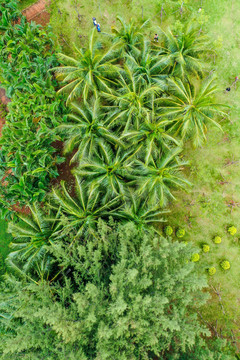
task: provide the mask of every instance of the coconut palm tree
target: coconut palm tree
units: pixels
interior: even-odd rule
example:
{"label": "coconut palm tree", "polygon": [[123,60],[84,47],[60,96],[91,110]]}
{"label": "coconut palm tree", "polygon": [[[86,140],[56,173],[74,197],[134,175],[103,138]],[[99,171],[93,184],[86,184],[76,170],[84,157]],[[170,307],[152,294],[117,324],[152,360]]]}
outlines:
{"label": "coconut palm tree", "polygon": [[181,33],[178,33],[178,35],[174,35],[172,31],[169,28],[165,33],[161,28],[160,30],[162,34],[162,40],[160,43],[160,50],[158,53],[162,66],[168,67],[169,73],[175,76],[179,77],[183,79],[187,77],[191,74],[201,75],[204,67],[203,57],[208,54],[214,52],[211,48],[210,42],[208,37],[199,32],[199,27],[193,22],[189,22]]}
{"label": "coconut palm tree", "polygon": [[[162,215],[167,213],[169,211],[163,211],[159,204],[155,205],[148,205],[148,200],[145,196],[145,199],[130,191],[127,200],[122,208],[117,211],[112,213],[112,216],[122,222],[134,222],[140,230],[144,229],[145,230],[149,229],[149,226],[165,221]],[[157,229],[153,229],[156,231],[157,233]]]}
{"label": "coconut palm tree", "polygon": [[173,137],[172,137],[166,129],[169,123],[169,120],[156,116],[154,104],[153,103],[151,112],[147,113],[145,118],[141,124],[139,130],[134,130],[126,132],[122,135],[121,139],[125,141],[126,145],[130,148],[135,148],[134,155],[138,156],[141,160],[148,164],[152,158],[156,159],[160,152],[165,151],[166,149],[170,150],[172,145],[174,144],[179,146],[181,144]]}
{"label": "coconut palm tree", "polygon": [[111,93],[103,92],[100,94],[108,101],[110,105],[105,106],[106,110],[113,114],[109,116],[110,125],[112,126],[117,124],[121,129],[123,131],[127,131],[131,128],[138,130],[143,118],[146,117],[151,108],[152,101],[155,96],[164,90],[158,85],[147,85],[142,83],[137,76],[133,76],[133,69],[128,66],[124,66],[124,72],[120,73],[120,78],[118,86],[118,90]]}
{"label": "coconut palm tree", "polygon": [[228,115],[220,109],[226,105],[216,103],[213,96],[217,92],[217,88],[214,83],[214,78],[209,77],[200,85],[199,89],[189,83],[184,83],[179,79],[172,78],[168,80],[169,92],[171,95],[165,98],[157,99],[158,106],[160,105],[159,112],[162,116],[166,116],[170,119],[169,124],[174,135],[175,136],[180,134],[183,140],[191,138],[195,147],[200,146],[206,139],[207,123],[214,125],[221,130],[220,124],[215,120],[217,116],[221,116],[225,117]]}
{"label": "coconut palm tree", "polygon": [[78,176],[85,180],[88,185],[90,189],[98,189],[105,194],[104,199],[108,199],[119,195],[124,196],[127,190],[131,179],[130,168],[131,164],[129,160],[130,155],[129,152],[123,151],[120,147],[115,153],[108,144],[99,144],[100,150],[98,154],[82,161],[78,168],[74,171]]}
{"label": "coconut palm tree", "polygon": [[162,207],[165,206],[170,199],[175,199],[172,193],[172,189],[186,189],[186,185],[191,185],[187,180],[183,178],[181,171],[186,163],[180,161],[177,156],[181,151],[180,147],[172,150],[159,155],[156,160],[151,159],[151,161],[147,164],[139,160],[136,161],[132,172],[135,179],[134,183],[137,188],[137,194],[144,198],[148,198],[149,204],[158,204]]}
{"label": "coconut palm tree", "polygon": [[126,57],[126,62],[129,66],[129,67],[133,69],[133,74],[141,81],[154,85],[158,84],[161,89],[166,89],[166,79],[168,75],[165,71],[166,67],[163,66],[162,61],[158,56],[154,55],[151,49],[150,42],[144,39],[142,48],[139,56],[134,56],[129,53]]}
{"label": "coconut palm tree", "polygon": [[83,157],[87,157],[97,151],[99,141],[109,143],[115,145],[123,146],[123,144],[119,138],[110,130],[108,123],[107,114],[102,111],[99,99],[97,96],[92,104],[87,103],[82,106],[76,103],[71,103],[72,113],[68,115],[69,121],[59,126],[57,130],[64,134],[66,139],[64,153],[71,153],[75,149],[77,149],[76,153],[72,156],[71,162],[80,161]]}
{"label": "coconut palm tree", "polygon": [[65,92],[69,94],[68,96],[67,103],[78,97],[82,96],[85,102],[87,100],[90,94],[100,89],[106,91],[111,92],[111,84],[115,84],[114,78],[116,78],[118,71],[117,67],[112,64],[117,58],[116,46],[112,46],[105,54],[98,49],[98,44],[94,42],[94,33],[96,30],[94,29],[91,34],[87,50],[75,48],[77,55],[77,59],[63,54],[59,54],[59,59],[63,66],[53,68],[51,71],[55,71],[57,79],[61,80],[63,85],[58,92]]}
{"label": "coconut palm tree", "polygon": [[21,275],[30,274],[31,271],[36,270],[43,260],[46,261],[46,257],[47,253],[46,246],[54,243],[57,238],[60,238],[59,232],[63,226],[59,223],[60,215],[60,208],[56,208],[56,212],[49,212],[47,215],[35,202],[33,205],[29,205],[31,212],[31,216],[26,216],[22,214],[18,214],[19,222],[10,222],[8,226],[8,232],[11,233],[14,238],[15,242],[11,243],[10,246],[13,250],[8,256],[6,260],[7,265],[15,272]]}
{"label": "coconut palm tree", "polygon": [[143,39],[143,35],[142,30],[148,25],[149,21],[149,20],[145,21],[141,26],[138,25],[132,20],[128,23],[127,24],[121,16],[117,16],[117,20],[119,21],[121,25],[120,29],[114,26],[112,27],[112,31],[114,35],[113,40],[119,47],[122,51],[123,55],[125,53],[123,52],[129,53],[136,54],[134,55],[140,54],[140,50],[142,43]]}
{"label": "coconut palm tree", "polygon": [[81,178],[77,175],[75,175],[75,196],[71,196],[66,187],[64,181],[61,182],[61,188],[53,188],[53,195],[55,203],[61,206],[62,217],[61,218],[61,222],[64,228],[62,234],[72,232],[74,236],[74,240],[80,237],[85,234],[85,239],[89,236],[95,236],[97,223],[99,218],[110,217],[112,209],[115,211],[122,205],[120,196],[116,196],[107,201],[103,201],[103,195],[98,188],[93,188],[89,189]]}

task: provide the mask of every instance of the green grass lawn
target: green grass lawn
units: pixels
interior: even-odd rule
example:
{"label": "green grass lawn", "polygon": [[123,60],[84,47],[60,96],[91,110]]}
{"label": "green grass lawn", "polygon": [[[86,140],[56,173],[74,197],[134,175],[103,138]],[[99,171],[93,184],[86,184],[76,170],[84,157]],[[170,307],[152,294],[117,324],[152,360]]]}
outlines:
{"label": "green grass lawn", "polygon": [[[228,316],[222,317],[222,326],[226,325],[226,319],[230,319],[232,325],[239,329],[240,310],[239,306],[240,294],[240,208],[240,125],[239,121],[240,109],[239,101],[240,91],[240,82],[228,94],[223,91],[226,87],[231,85],[236,75],[240,75],[240,49],[239,45],[240,17],[240,10],[238,1],[234,0],[230,2],[223,0],[219,1],[209,0],[204,2],[204,8],[209,17],[208,28],[213,39],[222,38],[222,48],[219,52],[220,54],[213,69],[218,75],[221,91],[219,95],[221,102],[226,103],[232,106],[230,120],[222,121],[223,135],[216,129],[209,132],[207,145],[200,149],[194,150],[188,146],[184,154],[189,161],[190,165],[187,175],[193,186],[188,194],[177,193],[178,201],[172,204],[171,208],[172,212],[168,221],[175,226],[184,226],[187,231],[186,239],[193,241],[198,247],[202,243],[208,243],[211,248],[209,253],[203,255],[200,250],[201,259],[198,266],[201,272],[209,266],[215,266],[217,270],[216,274],[210,279],[210,283],[221,288],[221,295]],[[221,318],[222,314],[218,296],[214,295],[204,311],[212,320]],[[225,272],[221,270],[219,263],[223,258],[230,261],[231,269]],[[238,230],[236,236],[230,236],[226,230],[230,224],[235,225]],[[215,235],[222,236],[222,244],[215,245],[212,240]]]}
{"label": "green grass lawn", "polygon": [[[187,230],[184,240],[192,241],[199,249],[201,258],[197,266],[202,273],[208,266],[215,266],[217,270],[216,274],[209,279],[209,283],[221,288],[221,294],[228,318],[234,326],[238,326],[240,315],[239,301],[240,297],[239,275],[240,271],[240,178],[239,174],[240,166],[240,126],[239,122],[240,108],[238,101],[240,93],[240,83],[229,93],[225,93],[224,89],[234,81],[235,76],[240,75],[240,40],[238,35],[240,30],[240,8],[237,0],[228,1],[224,0],[203,0],[203,9],[209,18],[207,23],[202,28],[208,30],[214,42],[223,44],[215,63],[212,68],[217,74],[220,89],[219,96],[221,102],[226,103],[232,106],[230,120],[222,120],[223,134],[218,130],[210,130],[208,134],[208,141],[204,147],[195,150],[186,145],[185,156],[190,165],[186,171],[186,175],[193,185],[188,193],[176,193],[177,201],[171,205],[171,213],[168,218],[170,224],[175,227],[182,226]],[[139,0],[106,1],[94,0],[90,1],[56,0],[51,4],[51,24],[65,52],[72,52],[73,43],[80,47],[84,46],[92,29],[92,17],[95,16],[101,25],[102,33],[97,35],[102,42],[107,38],[106,33],[111,33],[111,26],[116,25],[116,16],[120,15],[127,19],[134,18],[140,21],[151,18],[151,25],[145,32],[151,39],[161,23],[160,13],[161,3],[155,0]],[[227,318],[222,315],[218,297],[213,295],[203,313],[212,321],[219,319],[224,326]],[[181,20],[179,13],[172,14],[166,7],[167,14],[163,18],[162,27],[174,24],[176,19]],[[219,264],[222,259],[230,260],[231,269],[225,272],[221,270]],[[237,226],[238,231],[235,237],[231,237],[226,230],[229,224]],[[191,15],[197,17],[201,1],[195,0],[190,3],[195,7]],[[202,243],[208,243],[210,247],[210,252],[206,254],[202,253],[200,248]],[[222,244],[215,245],[212,240],[215,235],[222,236]],[[26,0],[21,3],[21,9],[27,6],[34,1]],[[4,246],[3,251],[7,252],[7,240],[2,242]]]}
{"label": "green grass lawn", "polygon": [[10,243],[12,238],[11,238],[10,234],[7,233],[7,222],[4,220],[0,220],[0,260],[0,276],[4,271],[4,260],[8,254],[9,252],[9,243]]}

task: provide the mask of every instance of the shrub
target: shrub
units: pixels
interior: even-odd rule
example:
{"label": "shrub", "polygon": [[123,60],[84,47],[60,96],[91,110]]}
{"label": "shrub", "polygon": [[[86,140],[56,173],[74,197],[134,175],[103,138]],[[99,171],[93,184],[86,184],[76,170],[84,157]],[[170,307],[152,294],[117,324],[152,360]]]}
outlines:
{"label": "shrub", "polygon": [[207,244],[204,244],[202,248],[203,252],[205,253],[209,252],[210,248],[211,247]]}
{"label": "shrub", "polygon": [[181,228],[179,228],[176,233],[176,236],[179,238],[183,237],[185,234],[185,229]]}
{"label": "shrub", "polygon": [[191,261],[194,262],[198,262],[200,258],[200,255],[198,253],[194,253],[191,258]]}
{"label": "shrub", "polygon": [[[62,102],[62,95],[57,95],[55,89],[57,82],[47,71],[59,63],[54,52],[56,47],[54,35],[50,27],[45,29],[33,23],[29,24],[17,9],[13,18],[19,18],[19,23],[12,22],[10,14],[13,10],[13,4],[4,10],[5,4],[0,10],[0,14],[9,14],[0,18],[0,74],[1,87],[6,90],[6,94],[11,100],[8,106],[9,110],[3,130],[0,142],[0,181],[4,178],[8,186],[0,187],[0,207],[5,215],[9,213],[10,206],[18,202],[20,206],[29,202],[42,201],[48,190],[50,181],[58,176],[57,165],[63,162],[64,158],[60,156],[61,150],[51,145],[57,140],[62,140],[55,132],[55,128],[65,120],[67,111]],[[4,23],[9,31],[1,31]]]}
{"label": "shrub", "polygon": [[233,236],[235,235],[237,231],[236,227],[232,226],[231,225],[228,229],[229,234]]}
{"label": "shrub", "polygon": [[213,241],[214,241],[215,244],[219,244],[223,241],[222,240],[220,236],[216,236]]}
{"label": "shrub", "polygon": [[230,269],[230,265],[229,261],[225,260],[221,262],[220,265],[223,270],[226,270]]}
{"label": "shrub", "polygon": [[216,268],[215,267],[211,267],[207,269],[209,275],[211,275],[211,276],[215,274],[216,272]]}
{"label": "shrub", "polygon": [[[62,271],[61,285],[56,282],[42,281],[36,284],[22,285],[23,291],[15,280],[12,292],[7,287],[4,293],[0,287],[0,313],[11,318],[11,327],[0,317],[1,338],[0,347],[0,355],[4,350],[7,356],[1,360],[20,359],[24,347],[25,359],[33,359],[32,343],[39,343],[35,359],[76,360],[96,359],[95,354],[99,354],[98,359],[110,360],[114,359],[123,360],[130,359],[135,360],[155,358],[160,352],[164,360],[171,347],[178,352],[185,351],[186,344],[192,345],[197,334],[209,334],[191,310],[204,304],[208,296],[201,291],[207,284],[204,278],[193,270],[193,264],[185,264],[186,259],[191,256],[191,249],[177,242],[173,242],[157,236],[154,232],[139,231],[132,222],[121,227],[116,224],[99,221],[98,232],[94,238],[73,245],[69,257],[69,244],[60,243],[52,248]],[[15,297],[8,308],[4,303],[13,293]],[[11,356],[11,345],[15,342],[14,357]],[[65,275],[69,268],[73,273],[69,278]],[[169,323],[172,331],[165,331]],[[30,343],[27,334],[33,334]],[[18,345],[19,335],[23,341]]]}
{"label": "shrub", "polygon": [[169,225],[165,227],[164,230],[165,234],[168,236],[172,235],[173,231],[173,228]]}

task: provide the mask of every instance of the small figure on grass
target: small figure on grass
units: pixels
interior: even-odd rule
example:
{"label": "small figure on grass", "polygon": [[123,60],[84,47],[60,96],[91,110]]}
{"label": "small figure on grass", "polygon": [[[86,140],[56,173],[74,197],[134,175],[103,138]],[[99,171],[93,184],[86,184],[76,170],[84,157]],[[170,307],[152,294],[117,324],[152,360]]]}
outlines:
{"label": "small figure on grass", "polygon": [[97,26],[97,22],[95,17],[92,18],[93,22],[93,25],[96,26]]}
{"label": "small figure on grass", "polygon": [[232,82],[232,86],[236,87],[236,84],[239,79],[239,78],[240,77],[236,76],[233,83]]}
{"label": "small figure on grass", "polygon": [[98,32],[101,32],[100,24],[98,22],[96,26]]}
{"label": "small figure on grass", "polygon": [[159,38],[157,33],[155,33],[154,38],[154,42],[158,42]]}
{"label": "small figure on grass", "polygon": [[226,88],[226,92],[230,92],[231,88],[232,87],[234,87],[232,86],[236,87],[236,83],[240,80],[238,76],[236,76],[233,83],[232,83],[231,87],[228,87]]}

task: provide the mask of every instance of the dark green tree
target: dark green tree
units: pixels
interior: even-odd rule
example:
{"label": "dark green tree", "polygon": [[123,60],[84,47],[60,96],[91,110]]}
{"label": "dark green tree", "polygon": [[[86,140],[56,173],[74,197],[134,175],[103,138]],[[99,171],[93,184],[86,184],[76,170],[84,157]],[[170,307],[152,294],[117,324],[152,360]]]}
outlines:
{"label": "dark green tree", "polygon": [[197,336],[210,334],[198,321],[196,311],[206,301],[207,295],[201,291],[207,284],[205,278],[198,275],[194,270],[194,264],[190,261],[192,248],[182,243],[167,241],[151,231],[141,231],[132,223],[119,226],[112,222],[106,223],[99,221],[97,237],[84,244],[75,243],[69,255],[69,244],[60,243],[49,247],[61,270],[54,282],[39,281],[39,283],[18,283],[12,279],[8,281],[7,285],[3,285],[0,294],[0,327],[1,335],[0,352],[2,360],[23,359],[49,359],[60,360],[68,358],[72,360],[129,359],[138,360],[159,358],[163,359],[174,350],[175,359],[180,359],[179,354],[191,351],[194,347]]}

